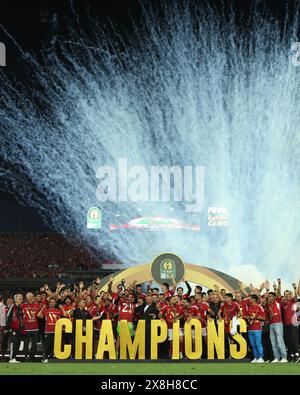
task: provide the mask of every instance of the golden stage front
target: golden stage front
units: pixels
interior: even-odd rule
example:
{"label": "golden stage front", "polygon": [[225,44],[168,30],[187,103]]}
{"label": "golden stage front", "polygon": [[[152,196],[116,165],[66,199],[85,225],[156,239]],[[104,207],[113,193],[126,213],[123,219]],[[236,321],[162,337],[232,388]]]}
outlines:
{"label": "golden stage front", "polygon": [[[184,276],[176,281],[178,283],[183,280],[195,283],[210,289],[214,289],[214,285],[218,285],[220,289],[224,288],[228,293],[246,286],[241,281],[225,273],[206,267],[199,265],[184,262]],[[152,274],[151,270],[154,260],[153,262],[130,267],[103,278],[100,284],[102,290],[107,291],[109,279],[113,277],[114,289],[124,278],[127,284],[133,283],[135,281],[139,284],[155,280]],[[164,280],[159,283],[165,282]]]}

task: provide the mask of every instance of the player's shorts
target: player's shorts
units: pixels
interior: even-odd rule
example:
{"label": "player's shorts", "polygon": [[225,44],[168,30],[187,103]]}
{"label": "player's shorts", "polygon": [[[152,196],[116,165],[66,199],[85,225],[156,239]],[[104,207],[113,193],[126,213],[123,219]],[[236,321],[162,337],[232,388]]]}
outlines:
{"label": "player's shorts", "polygon": [[[134,336],[134,328],[133,323],[129,322],[127,322],[127,324],[131,338],[132,337]],[[120,322],[118,322],[117,329],[117,333],[119,337],[120,335]]]}
{"label": "player's shorts", "polygon": [[[168,340],[173,340],[173,329],[169,328],[168,331]],[[184,332],[183,328],[179,328],[179,336],[182,337],[184,336]]]}

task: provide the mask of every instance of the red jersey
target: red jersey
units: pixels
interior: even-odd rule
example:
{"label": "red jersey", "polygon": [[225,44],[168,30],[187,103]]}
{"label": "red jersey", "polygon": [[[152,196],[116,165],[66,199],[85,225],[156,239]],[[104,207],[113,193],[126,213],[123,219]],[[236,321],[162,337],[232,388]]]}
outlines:
{"label": "red jersey", "polygon": [[277,299],[272,302],[267,304],[266,309],[267,316],[270,324],[280,323],[282,322],[281,309],[280,299]]}
{"label": "red jersey", "polygon": [[195,305],[191,305],[187,308],[185,308],[184,313],[184,319],[187,320],[188,318],[195,317],[199,317],[200,313],[200,311],[198,305],[194,304]]}
{"label": "red jersey", "polygon": [[48,304],[48,303],[47,299],[42,299],[41,302],[37,302],[41,305],[41,307],[49,305]]}
{"label": "red jersey", "polygon": [[65,318],[67,318],[71,320],[73,320],[73,316],[72,318],[71,313],[73,306],[71,305],[63,305],[62,307],[64,311],[66,314]]}
{"label": "red jersey", "polygon": [[240,312],[240,307],[238,303],[234,302],[233,301],[231,305],[230,305],[226,303],[222,303],[220,311],[221,311],[221,314],[225,322],[225,329],[226,333],[230,333],[230,322],[233,318],[235,316],[239,314]]}
{"label": "red jersey", "polygon": [[119,304],[119,318],[118,316],[119,321],[122,320],[126,320],[129,322],[133,322],[134,316],[135,307],[134,304],[125,299],[120,299]]}
{"label": "red jersey", "polygon": [[26,332],[31,331],[37,331],[38,329],[38,325],[37,316],[41,308],[39,303],[34,303],[28,304],[30,303],[25,303],[21,305],[21,306],[23,314],[23,322],[24,328]]}
{"label": "red jersey", "polygon": [[185,293],[186,294],[183,294],[180,296],[177,294],[178,297],[182,299],[181,300],[187,299],[189,296],[189,295]]}
{"label": "red jersey", "polygon": [[[103,309],[103,305],[102,303],[98,305],[95,304],[93,309],[90,310],[90,315],[93,317],[101,316],[102,314]],[[99,320],[94,321],[94,329],[99,330],[101,329],[102,320],[99,319]]]}
{"label": "red jersey", "polygon": [[120,295],[118,293],[113,292],[110,294],[113,300],[113,303],[116,299],[120,298]]}
{"label": "red jersey", "polygon": [[169,304],[166,302],[164,302],[158,301],[156,305],[159,310],[160,310],[167,305]]}
{"label": "red jersey", "polygon": [[146,298],[146,294],[142,293],[138,294],[136,294],[137,296],[137,298],[142,298],[144,301]]}
{"label": "red jersey", "polygon": [[55,327],[56,323],[58,320],[63,314],[64,313],[60,310],[62,309],[53,308],[43,309],[43,314],[45,318],[46,322],[45,329],[45,333],[54,333],[55,331]]}
{"label": "red jersey", "polygon": [[181,296],[181,298],[179,298],[179,302],[178,303],[180,306],[184,307],[184,300]]}
{"label": "red jersey", "polygon": [[116,308],[118,307],[116,305],[115,307],[112,303],[109,307],[107,307],[104,305],[99,305],[97,311],[96,316],[100,316],[102,318],[96,321],[95,320],[95,325],[94,325],[96,330],[100,330],[102,325],[102,321],[105,320],[114,320],[114,316],[117,312]]}
{"label": "red jersey", "polygon": [[184,310],[183,307],[177,305],[175,306],[171,306],[167,304],[160,311],[163,317],[165,318],[168,328],[172,328],[175,317],[179,316],[184,314]]}
{"label": "red jersey", "polygon": [[91,316],[95,316],[97,314],[95,314],[97,310],[97,308],[95,304],[93,303],[89,303],[91,304],[87,304],[86,307],[86,308],[88,312]]}
{"label": "red jersey", "polygon": [[265,319],[265,312],[262,306],[257,304],[250,304],[248,307],[247,315],[251,318],[248,321],[248,330],[258,330],[258,331],[262,330],[262,326],[263,322],[259,320],[258,319],[258,318]]}
{"label": "red jersey", "polygon": [[210,309],[209,306],[210,305],[206,302],[201,302],[196,304],[198,306],[199,310],[199,316],[201,321],[202,327],[206,327],[206,318],[207,310]]}
{"label": "red jersey", "polygon": [[182,295],[183,300],[184,299],[187,299],[189,296],[189,294],[186,294],[186,293]]}
{"label": "red jersey", "polygon": [[248,308],[248,307],[250,304],[250,298],[245,298],[240,301],[235,300],[235,302],[239,305],[240,309],[240,317],[242,318],[246,316],[247,316]]}
{"label": "red jersey", "polygon": [[281,304],[282,309],[283,321],[284,325],[297,325],[297,303],[294,299],[288,300],[282,299]]}
{"label": "red jersey", "polygon": [[116,308],[118,308],[112,304],[109,307],[103,306],[101,312],[101,316],[105,319],[110,320],[108,319],[113,319],[114,316],[117,312]]}
{"label": "red jersey", "polygon": [[163,294],[165,298],[165,299],[169,299],[170,298],[174,295],[175,291],[172,289],[170,290],[168,290],[163,293]]}

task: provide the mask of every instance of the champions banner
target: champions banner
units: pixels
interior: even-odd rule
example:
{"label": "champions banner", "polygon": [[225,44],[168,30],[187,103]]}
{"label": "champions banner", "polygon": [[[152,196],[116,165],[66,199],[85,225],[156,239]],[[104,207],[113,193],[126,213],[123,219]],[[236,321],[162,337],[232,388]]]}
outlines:
{"label": "champions banner", "polygon": [[[94,348],[96,348],[95,359],[100,360],[108,357],[111,361],[117,359],[117,353],[114,334],[111,320],[103,320],[99,336],[98,345],[94,345],[93,332],[93,320],[86,320],[84,329],[83,320],[76,320],[75,328],[73,328],[73,323],[68,319],[62,318],[57,321],[55,329],[54,348],[54,353],[56,358],[61,360],[68,359],[71,355],[71,344],[63,344],[63,333],[69,334],[74,333],[75,359],[80,360],[90,360],[94,358]],[[150,359],[154,360],[158,359],[158,349],[159,345],[168,340],[168,328],[166,322],[161,320],[152,320],[151,323],[150,339],[146,339],[146,320],[140,320],[137,325],[134,337],[131,337],[127,321],[121,319],[120,324],[120,340],[119,359],[123,360],[130,359],[135,359],[142,360],[146,359],[146,342],[150,342]],[[200,359],[202,355],[204,344],[201,323],[198,319],[192,319],[184,324],[184,345],[186,358],[192,360]],[[207,342],[207,359],[211,360],[216,359],[225,359],[225,338],[224,321],[219,320],[217,326],[213,320],[207,321],[207,334],[205,342]],[[243,319],[239,319],[239,331],[232,335],[233,343],[229,345],[230,356],[234,359],[242,359],[246,357],[247,351],[247,344],[246,340],[243,336],[247,331],[246,323]],[[172,354],[171,358],[174,360],[179,360],[180,354],[180,325],[179,321],[173,324]]]}

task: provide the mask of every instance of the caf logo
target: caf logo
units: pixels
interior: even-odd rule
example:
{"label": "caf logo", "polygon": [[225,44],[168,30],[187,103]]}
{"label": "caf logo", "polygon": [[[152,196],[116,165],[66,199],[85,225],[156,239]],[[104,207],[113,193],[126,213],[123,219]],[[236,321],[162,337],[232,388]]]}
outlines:
{"label": "caf logo", "polygon": [[97,207],[93,207],[89,209],[87,215],[87,228],[90,229],[100,229],[101,227],[101,212],[99,208]]}
{"label": "caf logo", "polygon": [[167,283],[171,285],[173,284],[173,278],[176,282],[176,283],[180,282],[184,276],[184,270],[185,270],[183,261],[177,256],[171,253],[165,253],[156,257],[152,263],[151,268],[151,273],[154,280],[159,284],[163,283]]}
{"label": "caf logo", "polygon": [[89,215],[90,219],[95,220],[97,220],[99,217],[100,216],[99,211],[98,209],[93,208],[89,213]]}
{"label": "caf logo", "polygon": [[172,270],[174,267],[175,269],[174,262],[170,260],[167,260],[161,263],[161,268],[162,266],[163,270],[168,271],[172,271]]}

